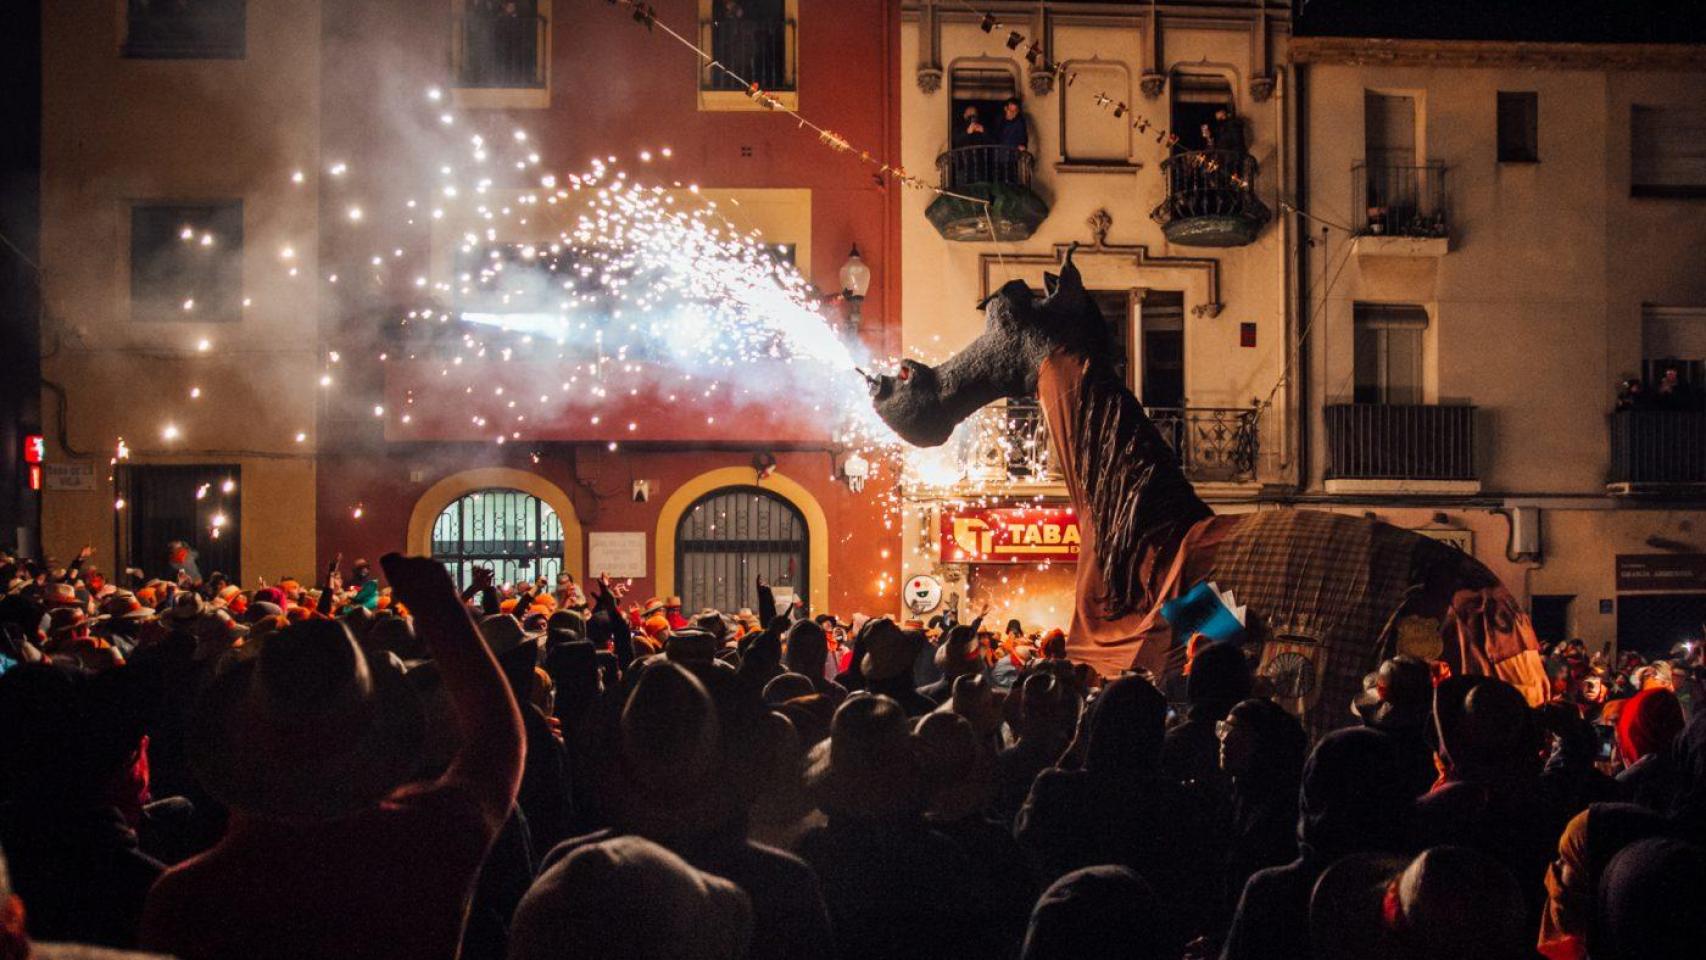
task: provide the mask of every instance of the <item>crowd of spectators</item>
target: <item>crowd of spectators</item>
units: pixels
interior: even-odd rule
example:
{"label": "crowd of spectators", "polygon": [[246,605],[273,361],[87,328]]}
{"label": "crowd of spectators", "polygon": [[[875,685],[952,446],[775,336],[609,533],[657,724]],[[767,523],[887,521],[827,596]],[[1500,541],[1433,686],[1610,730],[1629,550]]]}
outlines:
{"label": "crowd of spectators", "polygon": [[83,554],[66,567],[0,556],[0,959],[147,951],[192,960],[276,958],[1025,958],[1593,958],[1698,957],[1706,914],[1688,906],[1706,887],[1706,729],[1698,714],[1701,650],[1689,643],[1652,662],[1561,643],[1546,653],[1554,697],[1537,708],[1506,683],[1402,656],[1377,664],[1338,729],[1312,743],[1287,705],[1270,697],[1241,643],[1188,643],[1179,676],[1094,676],[1070,661],[1070,637],[947,617],[928,623],[811,613],[757,582],[758,610],[685,612],[675,597],[633,603],[610,581],[501,584],[484,575],[462,590],[438,562],[392,555],[317,578],[242,589],[218,576],[108,584]]}

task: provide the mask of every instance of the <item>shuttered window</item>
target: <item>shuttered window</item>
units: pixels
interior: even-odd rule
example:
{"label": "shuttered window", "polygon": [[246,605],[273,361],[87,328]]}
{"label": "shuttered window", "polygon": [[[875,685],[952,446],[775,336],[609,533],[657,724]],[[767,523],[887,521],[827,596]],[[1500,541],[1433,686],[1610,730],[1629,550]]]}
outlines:
{"label": "shuttered window", "polygon": [[1706,197],[1706,107],[1694,106],[1635,106],[1631,110],[1631,195],[1637,197]]}

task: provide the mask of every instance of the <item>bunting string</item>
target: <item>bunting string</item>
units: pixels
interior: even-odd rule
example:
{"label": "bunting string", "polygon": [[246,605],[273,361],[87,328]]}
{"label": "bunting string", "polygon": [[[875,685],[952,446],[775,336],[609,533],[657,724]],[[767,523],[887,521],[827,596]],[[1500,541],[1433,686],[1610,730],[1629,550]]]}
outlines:
{"label": "bunting string", "polygon": [[807,118],[798,111],[787,107],[771,92],[740,75],[658,17],[654,5],[636,0],[607,0],[608,4],[630,10],[634,21],[652,32],[660,32],[693,52],[708,68],[729,78],[742,89],[747,97],[765,109],[784,114],[794,119],[798,128],[815,133],[820,144],[837,153],[854,156],[862,163],[875,169],[874,178],[881,185],[886,177],[907,188],[916,189],[975,204],[987,209],[990,205],[989,200],[948,190],[908,172],[902,165],[889,163],[869,150],[857,148],[848,138]]}

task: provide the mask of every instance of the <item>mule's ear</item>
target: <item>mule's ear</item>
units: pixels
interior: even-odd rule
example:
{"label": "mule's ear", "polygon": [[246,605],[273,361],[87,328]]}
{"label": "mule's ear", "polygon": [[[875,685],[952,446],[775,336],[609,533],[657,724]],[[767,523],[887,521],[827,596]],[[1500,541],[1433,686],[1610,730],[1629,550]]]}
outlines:
{"label": "mule's ear", "polygon": [[1083,284],[1080,272],[1073,262],[1073,257],[1078,245],[1075,241],[1069,248],[1065,255],[1060,277],[1058,283],[1070,289],[1083,290]]}
{"label": "mule's ear", "polygon": [[1060,283],[1060,277],[1053,273],[1045,272],[1043,276],[1045,291],[1045,296],[1052,296],[1056,291]]}

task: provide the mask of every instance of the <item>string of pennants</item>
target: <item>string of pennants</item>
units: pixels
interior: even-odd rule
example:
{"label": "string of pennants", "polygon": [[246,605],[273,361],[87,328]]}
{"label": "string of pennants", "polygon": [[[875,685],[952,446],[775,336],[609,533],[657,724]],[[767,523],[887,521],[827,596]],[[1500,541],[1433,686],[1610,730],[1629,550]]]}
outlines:
{"label": "string of pennants", "polygon": [[[978,9],[961,0],[954,0],[961,8],[981,16],[979,26],[984,33],[994,35],[997,30],[1006,30],[1005,47],[1013,52],[1024,46],[1023,58],[1035,71],[1054,75],[1061,84],[1070,88],[1078,78],[1078,74],[1044,55],[1041,42],[1004,23],[992,13]],[[1104,91],[1097,91],[1092,98],[1098,109],[1111,110],[1112,118],[1124,120],[1129,113],[1129,127],[1141,135],[1155,131],[1157,144],[1170,149],[1179,144],[1180,136],[1131,109],[1126,102],[1116,100]],[[1221,166],[1213,157],[1202,159],[1200,168],[1211,174]],[[1227,179],[1242,190],[1248,186],[1244,177],[1228,172]]]}
{"label": "string of pennants", "polygon": [[636,0],[606,0],[611,5],[629,9],[635,22],[650,31],[659,31],[690,49],[712,70],[726,76],[739,85],[748,98],[765,109],[785,114],[796,120],[799,128],[815,133],[819,142],[835,152],[855,156],[861,163],[876,169],[873,178],[880,186],[886,176],[905,187],[922,190],[987,207],[991,201],[981,198],[957,193],[927,182],[897,164],[890,164],[868,150],[856,148],[848,138],[805,117],[796,110],[786,107],[778,98],[758,84],[741,76],[701,47],[658,18],[654,5]]}

